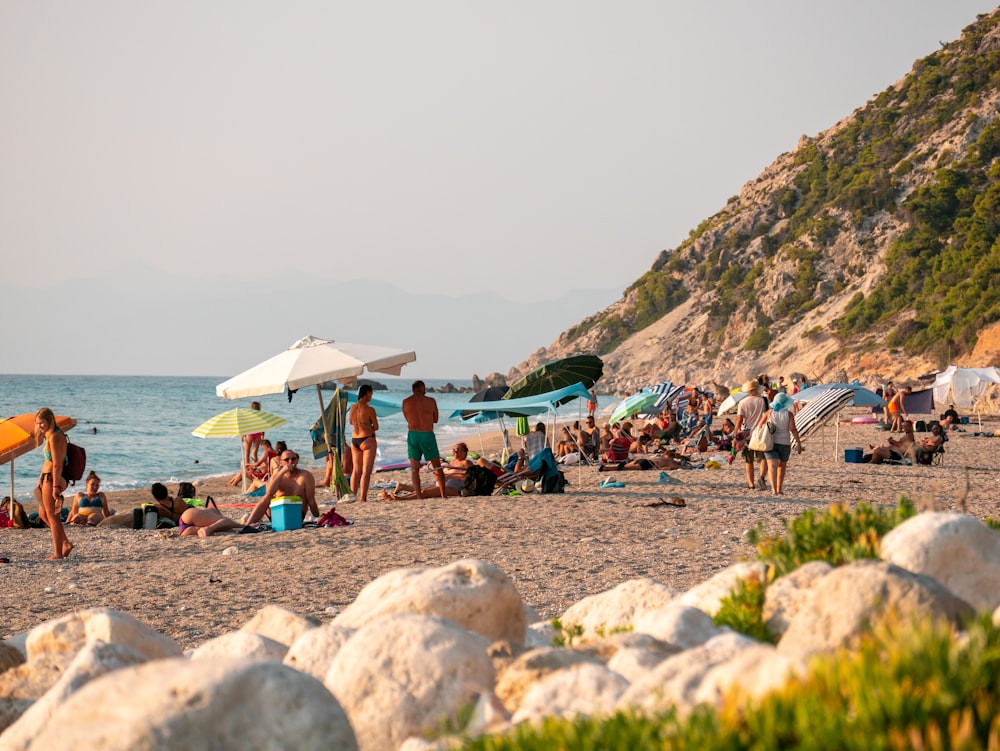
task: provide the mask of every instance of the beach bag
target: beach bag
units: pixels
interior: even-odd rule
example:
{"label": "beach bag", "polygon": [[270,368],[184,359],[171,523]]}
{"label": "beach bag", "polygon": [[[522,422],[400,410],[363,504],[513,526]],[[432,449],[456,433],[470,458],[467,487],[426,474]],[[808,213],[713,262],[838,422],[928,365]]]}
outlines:
{"label": "beach bag", "polygon": [[3,502],[0,506],[7,517],[6,524],[0,526],[24,529],[31,527],[28,517],[21,503],[11,498],[4,498]]}
{"label": "beach bag", "polygon": [[749,441],[747,446],[750,450],[763,452],[773,450],[773,438],[774,426],[768,422],[757,426],[752,430]]}
{"label": "beach bag", "polygon": [[82,479],[86,466],[86,452],[84,448],[76,444],[71,443],[67,440],[66,455],[67,459],[63,466],[62,477],[71,485],[75,485],[76,481]]}
{"label": "beach bag", "polygon": [[487,468],[477,465],[473,465],[466,470],[465,478],[461,494],[463,496],[487,496],[492,494],[496,484],[497,476],[494,472]]}

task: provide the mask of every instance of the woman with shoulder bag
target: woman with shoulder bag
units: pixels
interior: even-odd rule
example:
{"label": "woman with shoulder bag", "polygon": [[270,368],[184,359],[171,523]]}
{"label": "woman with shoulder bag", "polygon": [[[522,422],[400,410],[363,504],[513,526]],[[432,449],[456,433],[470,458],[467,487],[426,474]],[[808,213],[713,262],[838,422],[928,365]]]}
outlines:
{"label": "woman with shoulder bag", "polygon": [[795,422],[794,416],[790,409],[794,401],[787,393],[779,392],[772,401],[770,408],[761,419],[761,423],[770,422],[774,427],[772,448],[765,452],[773,495],[782,495],[787,462],[791,453],[791,443],[793,436],[797,446],[797,454],[802,452],[802,443]]}

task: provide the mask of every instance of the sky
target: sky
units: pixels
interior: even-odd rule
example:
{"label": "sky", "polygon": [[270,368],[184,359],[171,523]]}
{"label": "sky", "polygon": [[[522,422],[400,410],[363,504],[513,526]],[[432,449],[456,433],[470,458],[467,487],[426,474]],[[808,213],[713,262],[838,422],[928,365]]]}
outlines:
{"label": "sky", "polygon": [[[659,251],[674,247],[800,137],[827,129],[908,72],[915,60],[932,52],[994,6],[973,0],[909,0],[653,2],[296,1],[0,1],[0,300],[7,299],[0,341],[0,373],[233,375],[306,334],[417,350],[418,360],[403,373],[436,378],[507,370],[584,317],[606,307],[649,268]],[[320,311],[301,302],[323,297]]]}

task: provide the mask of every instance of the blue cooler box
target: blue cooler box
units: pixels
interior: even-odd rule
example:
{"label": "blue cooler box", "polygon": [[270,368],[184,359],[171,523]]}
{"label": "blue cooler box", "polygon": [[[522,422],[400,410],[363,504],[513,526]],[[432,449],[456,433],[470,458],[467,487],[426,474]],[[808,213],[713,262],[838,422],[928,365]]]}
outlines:
{"label": "blue cooler box", "polygon": [[302,508],[300,499],[274,499],[270,505],[272,530],[279,531],[302,529]]}
{"label": "blue cooler box", "polygon": [[845,455],[844,459],[846,463],[862,463],[863,457],[863,448],[849,448],[845,450]]}

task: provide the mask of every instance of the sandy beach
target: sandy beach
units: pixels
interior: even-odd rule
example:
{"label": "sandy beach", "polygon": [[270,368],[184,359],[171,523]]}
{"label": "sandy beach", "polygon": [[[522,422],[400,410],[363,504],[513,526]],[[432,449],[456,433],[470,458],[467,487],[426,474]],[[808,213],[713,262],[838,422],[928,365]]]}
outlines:
{"label": "sandy beach", "polygon": [[[843,448],[884,443],[890,433],[842,422],[837,450],[833,425],[806,439],[804,452],[790,460],[783,498],[744,488],[742,459],[715,469],[674,470],[681,485],[659,485],[656,470],[598,474],[594,467],[566,467],[567,493],[382,502],[375,490],[367,503],[337,504],[338,511],[355,522],[352,526],[242,535],[224,534],[209,538],[179,538],[174,530],[146,531],[112,527],[67,528],[75,549],[66,561],[48,562],[52,542],[48,530],[0,529],[0,555],[12,561],[0,566],[4,595],[0,612],[0,637],[7,638],[61,614],[102,605],[127,612],[188,648],[240,626],[263,606],[276,603],[321,622],[331,620],[371,580],[394,568],[437,566],[464,558],[478,558],[497,565],[511,577],[527,603],[546,619],[560,615],[573,602],[636,577],[649,577],[685,590],[730,564],[753,555],[745,533],[762,521],[770,531],[780,531],[782,520],[836,502],[894,504],[901,494],[913,499],[921,509],[966,510],[976,518],[1000,518],[1000,438],[973,435],[977,424],[951,436],[942,465],[933,467],[844,464]],[[218,478],[202,482],[198,494],[212,496],[236,519],[248,512],[245,502]],[[148,490],[109,493],[112,507],[126,513],[148,499]],[[407,471],[375,474],[376,484],[407,480]],[[627,485],[623,488],[599,489],[600,481],[612,475]],[[1000,419],[983,417],[983,430],[991,434],[1000,427]],[[327,508],[335,499],[325,488],[317,498]],[[684,507],[657,502],[682,498]],[[486,452],[499,448],[495,439]]]}

